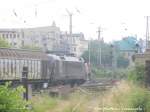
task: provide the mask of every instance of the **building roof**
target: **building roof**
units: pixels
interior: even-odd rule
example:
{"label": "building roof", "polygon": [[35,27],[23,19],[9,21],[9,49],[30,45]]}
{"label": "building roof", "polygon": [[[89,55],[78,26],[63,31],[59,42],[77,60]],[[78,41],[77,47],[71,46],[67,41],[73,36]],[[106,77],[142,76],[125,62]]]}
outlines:
{"label": "building roof", "polygon": [[45,60],[46,59],[47,60],[48,59],[47,54],[44,53],[40,51],[33,51],[29,50],[15,49],[4,48],[0,48],[0,58],[4,58],[15,59],[31,59],[35,60],[33,59],[38,60]]}
{"label": "building roof", "polygon": [[115,41],[114,43],[117,47],[119,50],[124,51],[134,51],[138,48],[136,47],[137,39],[134,37],[127,37],[123,38],[123,39],[119,41]]}
{"label": "building roof", "polygon": [[[80,33],[74,33],[73,32],[72,37],[77,38],[80,40],[85,40],[84,35],[81,31]],[[66,33],[63,34],[62,32],[61,36],[64,36],[69,37],[70,34]]]}

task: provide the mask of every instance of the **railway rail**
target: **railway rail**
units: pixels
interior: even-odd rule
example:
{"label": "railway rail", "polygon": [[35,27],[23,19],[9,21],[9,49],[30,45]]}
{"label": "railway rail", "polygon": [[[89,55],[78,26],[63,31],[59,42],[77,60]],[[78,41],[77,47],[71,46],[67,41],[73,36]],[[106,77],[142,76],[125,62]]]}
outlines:
{"label": "railway rail", "polygon": [[100,91],[104,91],[109,89],[116,85],[116,83],[114,83],[114,80],[108,79],[96,79],[94,80],[88,81],[83,84],[79,85],[74,85],[76,86],[72,87],[69,85],[64,85],[52,86],[45,90],[47,92],[51,95],[54,96],[64,96],[75,91],[79,91],[85,94],[93,94]]}

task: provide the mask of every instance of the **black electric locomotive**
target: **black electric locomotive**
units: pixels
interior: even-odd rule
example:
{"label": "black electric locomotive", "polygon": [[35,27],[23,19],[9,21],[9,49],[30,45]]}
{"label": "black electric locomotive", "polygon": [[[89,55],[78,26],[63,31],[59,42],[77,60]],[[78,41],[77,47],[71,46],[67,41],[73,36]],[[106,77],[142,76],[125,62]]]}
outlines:
{"label": "black electric locomotive", "polygon": [[72,84],[72,85],[76,83],[79,84],[83,83],[87,78],[84,61],[81,59],[76,57],[66,56],[59,56],[45,53],[40,51],[36,51],[22,50],[16,49],[0,48],[0,83],[8,81],[16,82],[20,82],[20,81],[22,77],[22,70],[24,66],[28,67],[28,82],[34,84],[48,83],[49,85],[58,84],[68,84],[68,83]]}

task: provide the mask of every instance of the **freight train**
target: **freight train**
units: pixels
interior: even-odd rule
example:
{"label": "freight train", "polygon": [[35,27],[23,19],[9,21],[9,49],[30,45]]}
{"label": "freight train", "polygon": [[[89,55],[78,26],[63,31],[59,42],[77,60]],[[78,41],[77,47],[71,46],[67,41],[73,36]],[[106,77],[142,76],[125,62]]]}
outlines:
{"label": "freight train", "polygon": [[88,76],[88,72],[85,66],[85,64],[84,59],[71,56],[59,56],[52,54],[48,54],[40,51],[36,51],[22,50],[16,49],[0,48],[0,83],[11,81],[15,83],[20,82],[21,82],[22,76],[22,71],[24,66],[26,66],[28,69],[28,83],[32,83],[34,85],[40,85],[44,83],[48,83],[48,85],[63,84],[71,84],[72,86],[75,84],[81,84],[85,82],[87,80]]}

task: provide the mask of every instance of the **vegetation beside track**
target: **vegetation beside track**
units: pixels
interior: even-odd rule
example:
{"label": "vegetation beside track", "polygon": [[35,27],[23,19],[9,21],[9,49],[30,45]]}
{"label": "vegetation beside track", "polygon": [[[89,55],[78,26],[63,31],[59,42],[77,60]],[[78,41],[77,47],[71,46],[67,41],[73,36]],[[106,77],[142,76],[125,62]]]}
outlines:
{"label": "vegetation beside track", "polygon": [[134,84],[131,82],[125,81],[123,80],[116,86],[109,90],[105,91],[98,91],[94,93],[94,94],[87,91],[86,93],[78,90],[77,91],[70,94],[66,97],[59,97],[53,98],[49,96],[44,97],[42,96],[36,96],[32,99],[34,99],[33,106],[36,106],[33,108],[36,108],[35,112],[90,112],[88,111],[95,112],[99,112],[102,110],[100,109],[105,109],[105,112],[115,112],[119,110],[119,111],[123,112],[130,112],[129,109],[133,111],[131,112],[149,112],[150,110],[150,92],[145,88],[143,88]]}
{"label": "vegetation beside track", "polygon": [[28,112],[30,111],[29,108],[27,108],[30,104],[24,100],[23,99],[23,94],[24,88],[21,86],[20,86],[16,88],[12,88],[10,87],[10,83],[6,83],[5,85],[0,85],[0,112]]}
{"label": "vegetation beside track", "polygon": [[[23,100],[22,96],[20,95],[22,94],[24,90],[22,87],[15,88],[10,88],[9,83],[5,85],[0,85],[0,112],[99,112],[103,109],[107,112],[114,112],[118,111],[125,112],[130,112],[132,109],[132,112],[150,112],[150,92],[148,88],[144,87],[144,67],[142,66],[136,66],[135,68],[131,68],[126,72],[124,72],[126,77],[124,79],[117,83],[117,85],[110,89],[105,91],[96,91],[92,92],[87,90],[83,91],[79,89],[67,95],[59,97],[52,97],[47,94],[43,93],[45,94],[36,95],[31,99],[30,103]],[[28,104],[32,106],[32,111],[27,108]]]}

